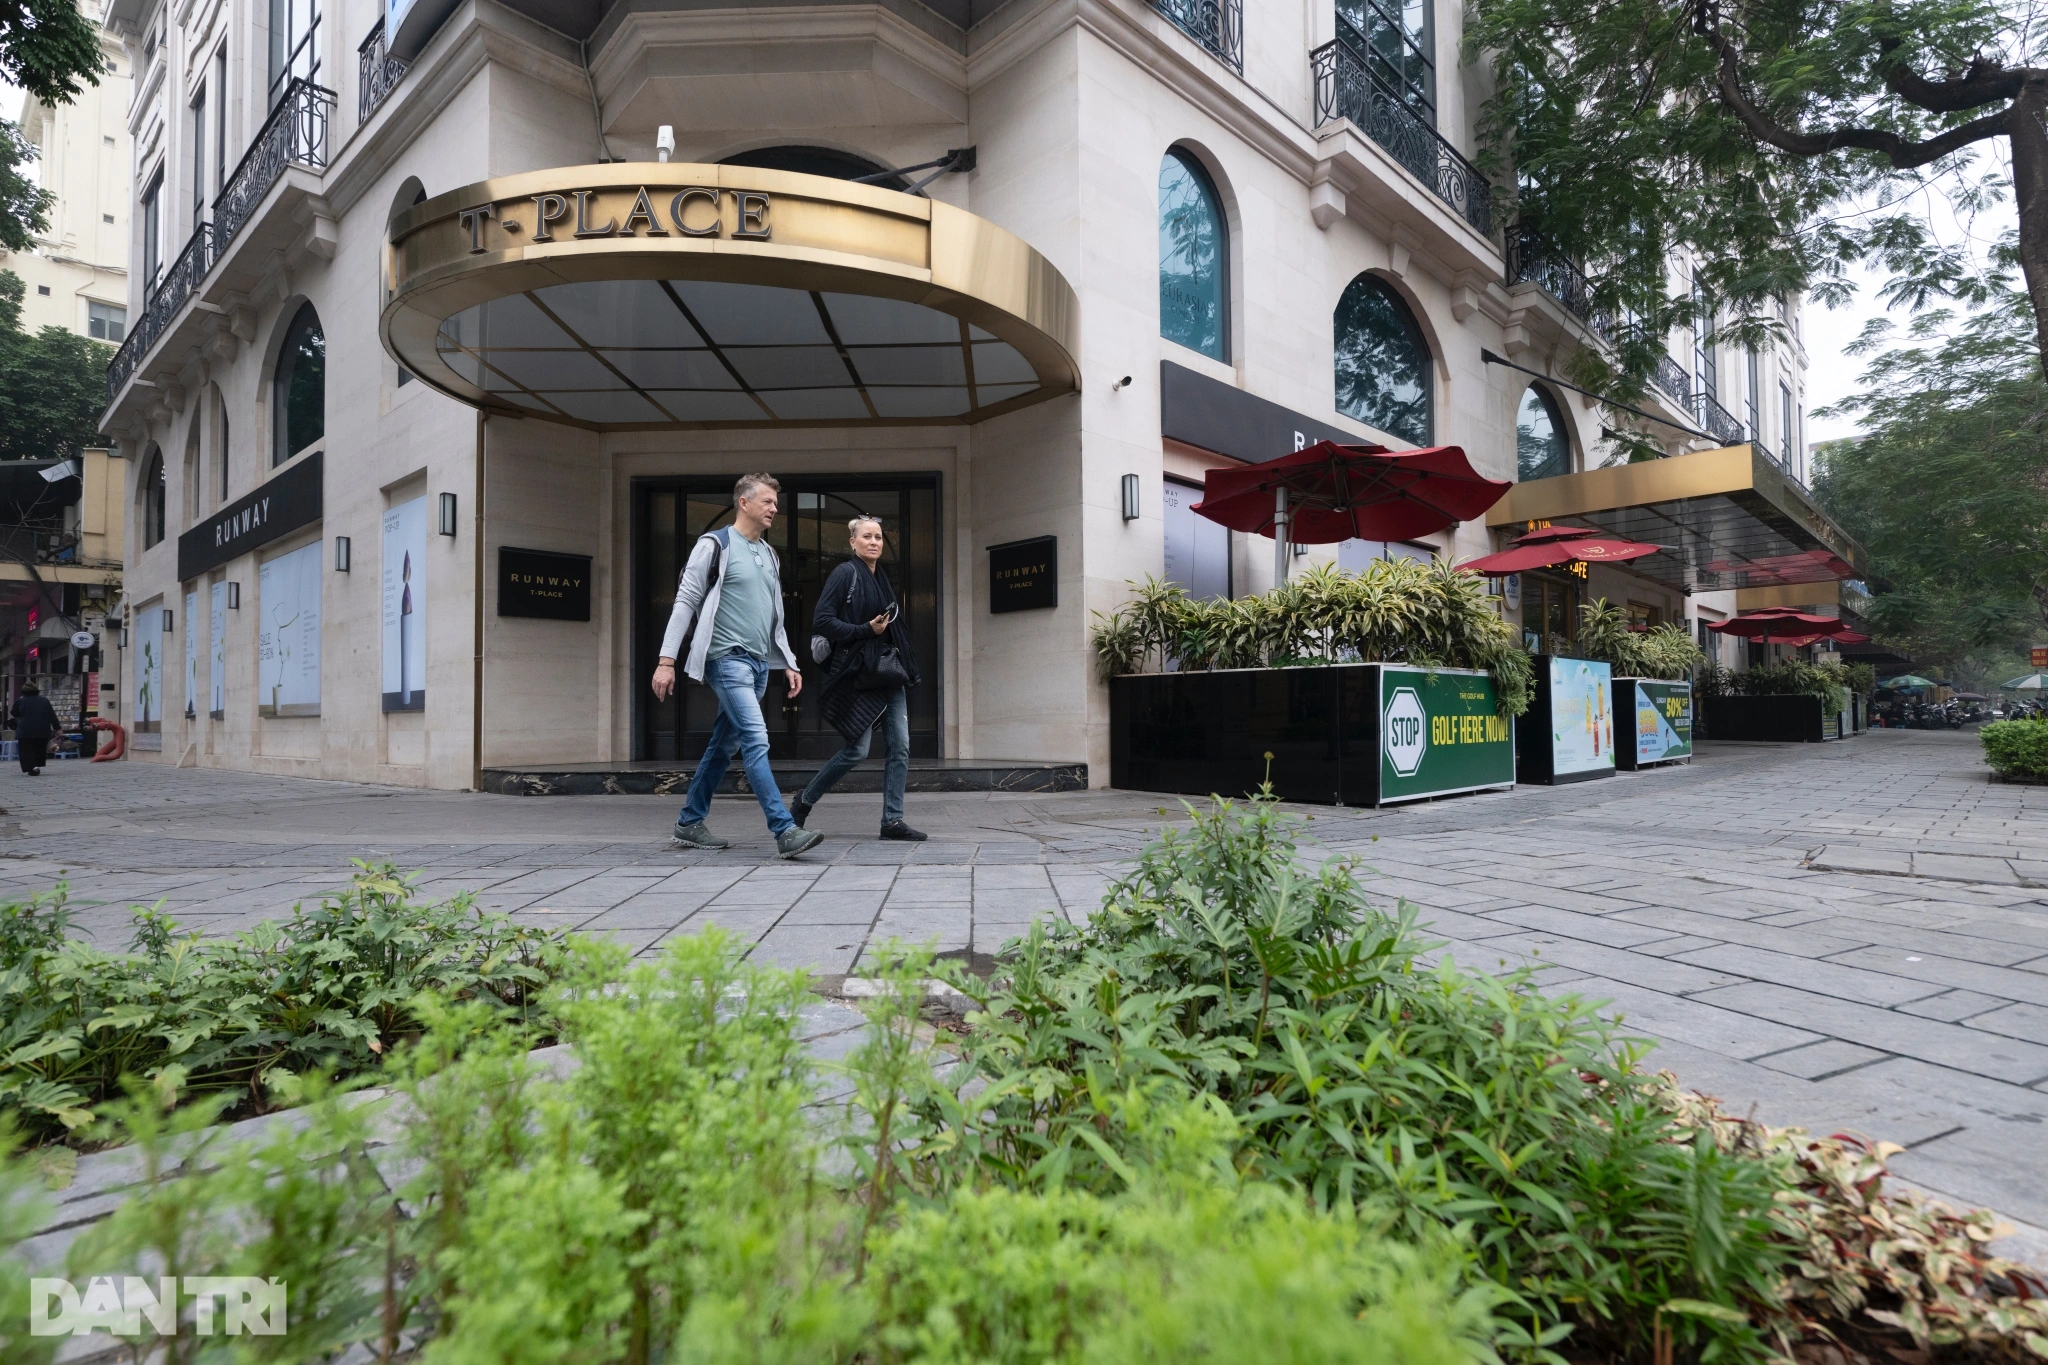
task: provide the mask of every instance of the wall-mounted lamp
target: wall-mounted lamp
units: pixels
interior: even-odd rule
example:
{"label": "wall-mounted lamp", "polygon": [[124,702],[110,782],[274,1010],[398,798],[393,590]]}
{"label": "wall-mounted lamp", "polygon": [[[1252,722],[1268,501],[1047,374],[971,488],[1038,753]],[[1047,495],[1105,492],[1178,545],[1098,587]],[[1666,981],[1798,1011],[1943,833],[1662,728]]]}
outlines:
{"label": "wall-mounted lamp", "polygon": [[454,537],[457,533],[457,495],[452,492],[444,492],[439,495],[439,518],[438,531],[441,536]]}
{"label": "wall-mounted lamp", "polygon": [[1305,556],[1308,552],[1308,546],[1300,542],[1292,542],[1292,552],[1296,557]]}
{"label": "wall-mounted lamp", "polygon": [[1139,476],[1133,472],[1122,476],[1121,485],[1121,505],[1122,517],[1125,522],[1137,520],[1141,513],[1139,500],[1140,494],[1140,485]]}
{"label": "wall-mounted lamp", "polygon": [[336,536],[334,542],[334,567],[336,572],[349,573],[351,569],[351,539],[346,536]]}
{"label": "wall-mounted lamp", "polygon": [[162,608],[161,613],[161,631],[166,634],[174,633],[174,611],[169,608]]}
{"label": "wall-mounted lamp", "polygon": [[125,622],[119,627],[118,636],[118,648],[125,652],[128,647],[128,628]]}
{"label": "wall-mounted lamp", "polygon": [[241,605],[240,582],[229,581],[225,584],[226,590],[226,606],[232,610],[239,610]]}

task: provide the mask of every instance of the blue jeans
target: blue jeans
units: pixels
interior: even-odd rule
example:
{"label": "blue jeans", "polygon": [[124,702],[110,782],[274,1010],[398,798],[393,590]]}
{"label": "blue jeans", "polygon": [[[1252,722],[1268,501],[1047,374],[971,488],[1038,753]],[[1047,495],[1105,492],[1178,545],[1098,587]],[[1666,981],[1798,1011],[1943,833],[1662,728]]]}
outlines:
{"label": "blue jeans", "polygon": [[770,670],[768,664],[742,651],[733,651],[708,661],[704,680],[718,698],[719,710],[708,747],[695,773],[677,824],[703,823],[708,816],[711,799],[724,777],[733,754],[738,753],[771,833],[778,836],[796,823],[783,804],[768,758],[768,734],[760,703],[766,689]]}
{"label": "blue jeans", "polygon": [[[899,687],[894,690],[880,724],[886,728],[887,756],[885,760],[883,818],[884,825],[903,822],[904,816],[903,802],[907,781],[909,739],[906,689]],[[846,746],[823,766],[799,798],[806,804],[815,804],[849,771],[869,754],[871,731]]]}

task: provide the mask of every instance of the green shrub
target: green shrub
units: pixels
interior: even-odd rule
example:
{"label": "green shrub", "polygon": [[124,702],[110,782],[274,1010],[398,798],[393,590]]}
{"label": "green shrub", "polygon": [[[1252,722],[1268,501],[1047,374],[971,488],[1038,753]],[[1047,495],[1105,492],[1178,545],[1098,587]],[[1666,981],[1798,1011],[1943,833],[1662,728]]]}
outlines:
{"label": "green shrub", "polygon": [[1821,698],[1826,711],[1835,712],[1846,710],[1849,706],[1850,676],[1843,665],[1831,661],[1813,664],[1797,659],[1789,659],[1777,664],[1756,666],[1730,676],[1729,689],[1737,695],[1809,695]]}
{"label": "green shrub", "polygon": [[1131,585],[1134,597],[1109,614],[1096,613],[1093,640],[1103,678],[1171,665],[1180,669],[1244,668],[1316,662],[1395,662],[1486,671],[1492,676],[1502,714],[1522,715],[1531,699],[1531,665],[1477,576],[1440,563],[1430,565],[1401,559],[1376,561],[1357,574],[1321,565],[1258,597],[1194,600],[1178,585],[1154,579]]}
{"label": "green shrub", "polygon": [[1980,735],[1987,763],[2001,776],[2020,776],[2048,778],[2048,725],[2034,720],[2006,720],[1987,723],[1980,728]]}
{"label": "green shrub", "polygon": [[31,900],[0,903],[0,1114],[15,1113],[26,1133],[42,1141],[61,1137],[89,1124],[92,1107],[120,1095],[122,1077],[165,1078],[171,1092],[189,1095],[222,1092],[248,1111],[260,1112],[276,1102],[279,1081],[297,1073],[354,1074],[377,1068],[380,1053],[419,1027],[412,1004],[421,991],[486,1000],[515,1016],[530,1016],[557,949],[550,935],[477,910],[467,894],[428,904],[416,901],[409,881],[387,865],[360,864],[347,890],[228,939],[202,940],[156,910],[136,911],[131,952],[110,953],[70,936],[65,886]]}
{"label": "green shrub", "polygon": [[1582,605],[1580,630],[1572,648],[1578,657],[1610,663],[1616,676],[1678,680],[1686,678],[1706,657],[1685,627],[1669,623],[1640,632],[1632,629],[1625,612],[1602,598]]}

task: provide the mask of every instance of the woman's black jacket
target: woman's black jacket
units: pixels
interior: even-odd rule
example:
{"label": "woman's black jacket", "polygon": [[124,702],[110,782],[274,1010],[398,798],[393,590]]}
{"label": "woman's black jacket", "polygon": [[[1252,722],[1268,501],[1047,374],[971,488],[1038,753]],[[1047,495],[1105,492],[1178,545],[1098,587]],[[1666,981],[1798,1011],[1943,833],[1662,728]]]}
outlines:
{"label": "woman's black jacket", "polygon": [[885,571],[878,568],[871,573],[857,557],[835,567],[822,587],[812,619],[812,633],[825,637],[833,646],[820,687],[823,715],[849,743],[854,743],[878,721],[890,701],[890,690],[861,690],[858,678],[873,668],[883,649],[894,647],[914,683],[921,676],[901,613],[882,635],[875,635],[868,623],[897,600]]}

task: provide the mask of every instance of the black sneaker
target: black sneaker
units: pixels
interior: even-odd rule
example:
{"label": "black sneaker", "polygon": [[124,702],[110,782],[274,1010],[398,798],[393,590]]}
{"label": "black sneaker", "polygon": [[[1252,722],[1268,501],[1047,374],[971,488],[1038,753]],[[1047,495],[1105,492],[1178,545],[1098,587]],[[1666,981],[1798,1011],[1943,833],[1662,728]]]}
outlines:
{"label": "black sneaker", "polygon": [[926,840],[928,836],[924,833],[916,830],[902,821],[896,821],[882,826],[878,837],[883,840],[919,842]]}
{"label": "black sneaker", "polygon": [[778,855],[785,859],[792,859],[808,851],[823,842],[823,836],[816,832],[804,830],[800,827],[790,827],[777,836]]}
{"label": "black sneaker", "polygon": [[789,803],[789,810],[797,826],[801,828],[806,826],[807,818],[814,808],[813,804],[805,801],[800,797]]}

